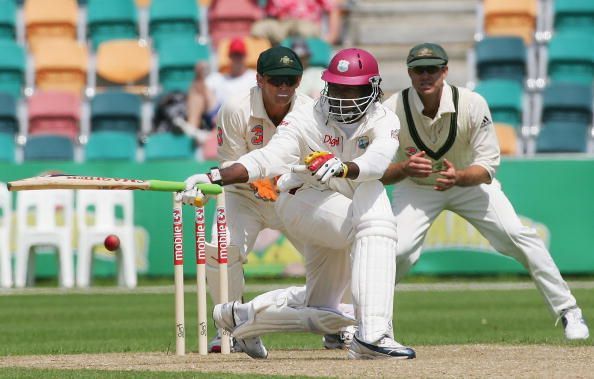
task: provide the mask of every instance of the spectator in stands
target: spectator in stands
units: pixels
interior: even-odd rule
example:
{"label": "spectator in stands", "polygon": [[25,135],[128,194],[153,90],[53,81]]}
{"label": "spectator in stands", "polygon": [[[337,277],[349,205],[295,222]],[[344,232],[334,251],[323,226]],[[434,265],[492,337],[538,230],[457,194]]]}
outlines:
{"label": "spectator in stands", "polygon": [[230,67],[227,73],[214,72],[206,76],[207,66],[204,62],[197,63],[195,67],[195,77],[188,92],[187,101],[187,122],[186,133],[195,136],[201,143],[201,133],[194,132],[201,130],[212,130],[216,123],[215,119],[219,109],[228,96],[248,89],[256,85],[256,72],[247,67],[246,60],[247,49],[243,38],[235,38],[230,42],[229,49]]}
{"label": "spectator in stands", "polygon": [[[265,18],[255,23],[252,28],[252,35],[256,37],[267,38],[270,40],[273,46],[278,44],[287,37],[291,36],[312,37],[321,37],[329,43],[334,45],[340,40],[341,18],[340,0],[268,0],[265,9]],[[322,36],[322,21],[325,15],[327,18],[327,31]]]}
{"label": "spectator in stands", "polygon": [[324,71],[324,67],[314,67],[310,65],[311,52],[305,40],[301,38],[294,38],[291,48],[300,57],[304,69],[302,79],[298,90],[303,93],[315,99],[319,98],[322,90],[324,89],[325,83],[321,78],[322,72]]}

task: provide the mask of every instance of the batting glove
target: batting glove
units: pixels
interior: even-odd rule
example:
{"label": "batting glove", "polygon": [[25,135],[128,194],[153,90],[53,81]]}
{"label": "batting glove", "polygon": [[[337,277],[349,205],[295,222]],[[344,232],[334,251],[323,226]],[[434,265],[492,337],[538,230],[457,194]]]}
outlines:
{"label": "batting glove", "polygon": [[191,189],[182,191],[181,193],[181,199],[182,203],[187,205],[200,207],[205,205],[208,199],[208,197],[203,194],[202,191],[196,188]]}
{"label": "batting glove", "polygon": [[[332,177],[346,177],[347,169],[345,164],[333,154],[329,152],[317,151],[308,155],[304,160],[305,165],[308,171],[320,182],[324,184]],[[299,172],[296,169],[295,172]]]}

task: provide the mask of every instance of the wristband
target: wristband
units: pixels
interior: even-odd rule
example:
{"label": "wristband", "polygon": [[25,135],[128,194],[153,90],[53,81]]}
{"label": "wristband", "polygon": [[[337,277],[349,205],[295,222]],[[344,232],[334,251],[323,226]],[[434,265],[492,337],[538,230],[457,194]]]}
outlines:
{"label": "wristband", "polygon": [[222,186],[223,186],[222,176],[218,167],[212,167],[210,171],[209,176],[212,183],[215,184]]}

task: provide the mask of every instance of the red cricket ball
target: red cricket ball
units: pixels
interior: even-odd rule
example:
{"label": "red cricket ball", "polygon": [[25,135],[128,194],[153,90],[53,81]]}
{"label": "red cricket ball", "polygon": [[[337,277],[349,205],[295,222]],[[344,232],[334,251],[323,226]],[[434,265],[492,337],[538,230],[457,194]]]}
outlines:
{"label": "red cricket ball", "polygon": [[120,241],[118,237],[118,236],[111,234],[105,238],[104,243],[105,248],[110,251],[114,251],[118,249],[120,245]]}

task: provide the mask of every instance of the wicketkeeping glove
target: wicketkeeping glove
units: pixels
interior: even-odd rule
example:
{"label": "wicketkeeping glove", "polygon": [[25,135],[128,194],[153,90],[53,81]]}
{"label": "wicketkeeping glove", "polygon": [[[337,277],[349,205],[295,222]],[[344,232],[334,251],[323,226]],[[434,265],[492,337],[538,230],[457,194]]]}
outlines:
{"label": "wicketkeeping glove", "polygon": [[346,177],[346,175],[348,170],[346,165],[332,153],[321,151],[315,151],[307,156],[304,160],[307,169],[316,179],[322,183],[326,183],[332,177]]}
{"label": "wicketkeeping glove", "polygon": [[256,180],[250,183],[250,187],[254,192],[256,198],[266,201],[277,201],[279,191],[276,184],[274,179],[270,178],[266,178],[262,179]]}

